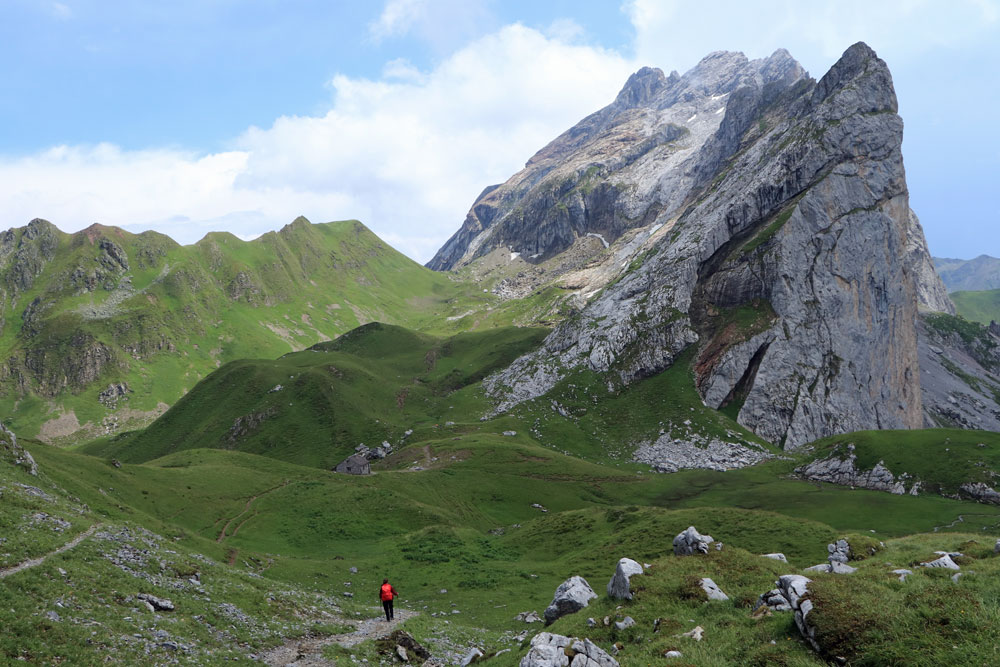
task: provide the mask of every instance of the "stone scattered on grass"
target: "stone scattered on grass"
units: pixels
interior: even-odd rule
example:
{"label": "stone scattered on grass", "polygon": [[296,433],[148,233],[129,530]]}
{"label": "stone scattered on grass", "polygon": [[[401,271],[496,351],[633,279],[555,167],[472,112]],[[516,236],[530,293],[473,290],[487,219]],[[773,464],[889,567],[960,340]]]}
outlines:
{"label": "stone scattered on grass", "polygon": [[673,548],[675,555],[707,554],[709,549],[709,545],[715,541],[711,536],[700,534],[694,526],[690,526],[686,530],[676,536],[673,541]]}
{"label": "stone scattered on grass", "polygon": [[622,621],[617,621],[614,623],[616,630],[622,631],[636,624],[633,618],[627,615]]}
{"label": "stone scattered on grass", "polygon": [[520,662],[520,667],[569,667],[573,665],[580,667],[618,667],[619,662],[588,639],[579,639],[543,632],[531,639],[531,648],[526,656]]}
{"label": "stone scattered on grass", "polygon": [[702,589],[710,601],[725,601],[730,599],[728,595],[725,594],[713,580],[709,578],[702,578],[699,583]]}
{"label": "stone scattered on grass", "polygon": [[913,574],[912,570],[906,569],[897,569],[892,571],[892,574],[898,575],[899,581],[904,582],[908,576]]}
{"label": "stone scattered on grass", "polygon": [[936,568],[942,568],[955,570],[959,570],[961,566],[957,565],[949,554],[945,554],[932,561],[921,563],[921,567]]}
{"label": "stone scattered on grass", "polygon": [[565,581],[556,589],[553,600],[544,612],[546,624],[550,624],[565,615],[576,612],[588,605],[590,600],[598,597],[584,578],[579,576],[573,576]]}
{"label": "stone scattered on grass", "polygon": [[699,642],[703,639],[704,629],[702,626],[696,626],[693,630],[675,636],[681,638],[690,638],[695,640]]}
{"label": "stone scattered on grass", "polygon": [[621,558],[618,562],[615,573],[609,581],[606,589],[608,596],[614,599],[624,599],[631,600],[633,596],[630,587],[630,578],[635,575],[641,575],[643,572],[643,567],[637,562],[628,558]]}
{"label": "stone scattered on grass", "polygon": [[787,559],[784,554],[779,552],[764,554],[761,556],[767,558],[782,562],[787,563]]}
{"label": "stone scattered on grass", "polygon": [[145,593],[141,593],[137,595],[137,599],[147,602],[155,611],[174,611],[175,607],[174,603],[168,599],[161,598]]}

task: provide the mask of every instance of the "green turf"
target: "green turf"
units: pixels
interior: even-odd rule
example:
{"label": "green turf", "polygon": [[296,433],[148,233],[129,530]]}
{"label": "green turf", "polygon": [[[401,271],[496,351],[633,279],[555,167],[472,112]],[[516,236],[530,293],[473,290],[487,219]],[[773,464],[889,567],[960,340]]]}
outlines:
{"label": "green turf", "polygon": [[1000,321],[1000,290],[984,290],[982,291],[962,291],[954,292],[949,295],[956,308],[958,314],[968,320],[987,325],[992,321]]}

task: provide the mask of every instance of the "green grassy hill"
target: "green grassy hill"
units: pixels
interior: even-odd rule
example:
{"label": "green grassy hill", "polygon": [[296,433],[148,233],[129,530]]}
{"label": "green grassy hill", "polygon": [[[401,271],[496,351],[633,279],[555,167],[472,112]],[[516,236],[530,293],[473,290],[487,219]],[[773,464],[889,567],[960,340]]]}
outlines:
{"label": "green grassy hill", "polygon": [[1000,290],[985,290],[983,291],[960,291],[954,292],[949,295],[956,307],[958,314],[967,319],[987,325],[992,321],[1000,321]]}
{"label": "green grassy hill", "polygon": [[[1000,592],[990,575],[1000,564],[992,555],[993,536],[1000,533],[1000,508],[933,496],[905,497],[799,481],[789,474],[797,461],[786,459],[728,473],[695,470],[666,475],[650,474],[633,465],[588,462],[553,450],[524,435],[504,437],[490,421],[477,430],[433,428],[377,466],[374,476],[355,477],[225,449],[189,449],[118,468],[101,459],[32,442],[25,443],[40,465],[40,479],[5,463],[0,466],[0,533],[20,536],[0,549],[0,568],[46,553],[93,524],[122,542],[94,536],[37,568],[7,577],[0,588],[1,656],[51,662],[63,657],[84,665],[96,661],[93,646],[114,648],[120,661],[135,659],[162,629],[205,664],[220,664],[307,633],[319,638],[337,633],[344,624],[378,615],[371,599],[383,575],[392,577],[403,596],[400,607],[421,613],[403,625],[434,652],[513,649],[489,664],[514,665],[526,651],[515,633],[542,630],[513,620],[517,612],[544,609],[559,583],[574,573],[586,577],[600,596],[588,611],[560,620],[551,630],[590,637],[606,649],[620,641],[619,661],[627,667],[655,660],[668,648],[682,649],[689,664],[823,664],[799,638],[788,613],[755,619],[749,606],[778,576],[823,561],[827,543],[846,534],[853,541],[884,541],[888,546],[847,581],[814,574],[834,635],[854,628],[851,613],[876,629],[854,647],[856,664],[880,664],[878,656],[896,655],[905,648],[928,652],[924,665],[951,655],[982,662],[992,649],[990,600]],[[919,571],[910,588],[901,587],[887,571],[930,557],[935,548],[967,552],[970,579],[957,587],[947,578]],[[652,564],[649,575],[637,581],[638,597],[625,605],[605,599],[603,587],[623,555]],[[671,538],[691,524],[727,545],[706,559],[672,557]],[[689,586],[693,577],[710,576],[733,598],[730,603],[704,604]],[[173,599],[178,610],[157,616],[134,611],[139,591]],[[379,659],[376,642],[367,641],[349,650],[331,644],[326,653],[333,660]],[[630,614],[639,624],[628,631],[586,627],[586,616],[620,618]],[[113,564],[114,555],[132,547],[152,554],[129,573]],[[64,533],[56,533],[44,522],[23,528],[39,510],[71,523]],[[674,636],[701,624],[709,641],[698,644]],[[759,557],[774,550],[786,553],[788,565]],[[233,622],[228,604],[236,605],[251,621]],[[27,494],[18,484],[38,486],[50,500]],[[154,657],[167,662],[173,655],[154,647]],[[200,584],[184,583],[196,570]],[[855,607],[855,600],[880,600]]]}
{"label": "green grassy hill", "polygon": [[483,377],[539,344],[547,329],[501,328],[443,338],[373,322],[328,342],[273,360],[244,360],[231,362],[206,377],[148,428],[86,445],[84,451],[138,463],[181,450],[199,448],[235,449],[320,468],[332,468],[362,443],[374,447],[385,441],[397,446],[404,440],[406,431],[418,430],[415,440],[439,428],[460,432],[475,424],[487,405],[475,386]]}
{"label": "green grassy hill", "polygon": [[[150,421],[211,371],[232,360],[247,358],[273,358],[335,337],[364,323],[376,320],[433,332],[456,332],[508,317],[488,312],[497,299],[479,288],[424,268],[387,246],[358,221],[312,224],[301,217],[282,229],[246,243],[228,233],[212,233],[193,246],[182,246],[155,232],[136,234],[97,225],[68,236],[43,220],[7,233],[2,240],[5,253],[0,261],[0,359],[0,409],[18,432],[57,442],[76,431],[91,437]],[[99,400],[99,393],[113,383],[127,383],[126,395]]]}

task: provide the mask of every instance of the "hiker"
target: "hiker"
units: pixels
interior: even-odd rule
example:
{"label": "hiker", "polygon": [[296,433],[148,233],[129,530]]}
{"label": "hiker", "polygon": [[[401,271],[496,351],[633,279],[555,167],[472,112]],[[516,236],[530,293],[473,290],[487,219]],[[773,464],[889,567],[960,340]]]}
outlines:
{"label": "hiker", "polygon": [[393,599],[399,595],[387,579],[384,579],[381,587],[379,596],[382,602],[387,622],[394,619]]}

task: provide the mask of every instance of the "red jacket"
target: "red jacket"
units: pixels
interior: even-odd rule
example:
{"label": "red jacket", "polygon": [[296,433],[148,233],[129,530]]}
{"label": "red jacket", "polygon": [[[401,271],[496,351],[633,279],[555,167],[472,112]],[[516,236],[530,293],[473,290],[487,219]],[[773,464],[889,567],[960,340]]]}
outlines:
{"label": "red jacket", "polygon": [[380,599],[383,601],[389,601],[398,596],[398,594],[392,586],[392,585],[387,583],[382,585],[380,589]]}

